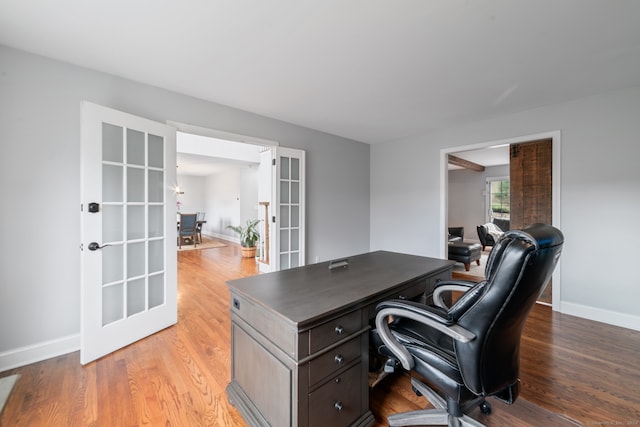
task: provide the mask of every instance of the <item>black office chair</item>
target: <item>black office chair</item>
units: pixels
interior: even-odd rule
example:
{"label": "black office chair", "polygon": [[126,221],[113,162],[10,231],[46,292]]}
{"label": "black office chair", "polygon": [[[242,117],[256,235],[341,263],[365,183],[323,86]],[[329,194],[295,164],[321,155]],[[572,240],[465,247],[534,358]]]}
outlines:
{"label": "black office chair", "polygon": [[[390,426],[420,425],[483,426],[465,414],[479,406],[484,413],[490,413],[491,407],[485,398],[493,396],[510,404],[517,399],[519,387],[519,353],[521,332],[528,314],[548,282],[561,254],[564,236],[558,229],[544,224],[535,224],[522,231],[508,231],[496,243],[489,256],[485,270],[486,280],[477,283],[468,281],[447,281],[437,285],[433,295],[434,306],[403,300],[389,300],[377,306],[376,328],[372,333],[372,343],[380,354],[389,357],[384,368],[389,372],[400,366],[407,371],[414,371],[441,393],[443,397],[414,377],[411,381],[414,391],[425,396],[437,408],[391,415],[388,420]],[[464,291],[461,297],[448,309],[444,301],[451,291]]]}

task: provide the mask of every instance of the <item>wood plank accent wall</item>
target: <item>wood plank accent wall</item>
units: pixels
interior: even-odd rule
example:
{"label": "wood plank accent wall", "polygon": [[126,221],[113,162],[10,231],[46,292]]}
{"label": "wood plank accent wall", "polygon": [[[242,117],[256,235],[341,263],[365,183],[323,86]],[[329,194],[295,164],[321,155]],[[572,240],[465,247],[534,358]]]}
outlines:
{"label": "wood plank accent wall", "polygon": [[521,229],[528,225],[538,222],[551,224],[552,220],[552,139],[547,139],[516,144],[511,144],[510,148],[511,224],[511,229]]}
{"label": "wood plank accent wall", "polygon": [[[548,224],[552,224],[552,139],[546,139],[510,145],[510,229],[521,229],[531,224],[539,222]],[[550,304],[552,303],[552,283],[550,282],[539,299],[539,301]]]}

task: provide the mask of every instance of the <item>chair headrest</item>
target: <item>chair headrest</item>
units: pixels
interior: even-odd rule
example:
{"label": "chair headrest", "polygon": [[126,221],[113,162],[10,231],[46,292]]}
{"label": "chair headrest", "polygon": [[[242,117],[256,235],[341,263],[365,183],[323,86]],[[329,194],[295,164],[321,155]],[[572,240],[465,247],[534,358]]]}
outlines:
{"label": "chair headrest", "polygon": [[509,243],[516,240],[525,242],[531,245],[534,250],[545,249],[563,245],[564,241],[564,237],[561,231],[554,227],[543,223],[536,223],[527,227],[523,230],[511,230],[504,233],[493,248],[490,254],[485,267],[485,276],[487,279],[491,277],[496,267],[495,260],[499,259],[503,251],[508,247]]}

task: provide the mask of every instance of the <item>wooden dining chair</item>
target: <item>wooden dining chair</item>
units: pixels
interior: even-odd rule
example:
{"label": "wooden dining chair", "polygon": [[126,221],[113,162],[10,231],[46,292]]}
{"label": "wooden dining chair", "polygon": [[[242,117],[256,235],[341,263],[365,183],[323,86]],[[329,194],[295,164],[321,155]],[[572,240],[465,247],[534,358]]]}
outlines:
{"label": "wooden dining chair", "polygon": [[180,249],[184,239],[190,239],[195,247],[197,243],[196,236],[197,231],[196,226],[196,214],[180,214],[180,223],[178,229],[178,245]]}
{"label": "wooden dining chair", "polygon": [[202,228],[205,221],[205,212],[196,212],[196,234],[199,243],[202,243]]}

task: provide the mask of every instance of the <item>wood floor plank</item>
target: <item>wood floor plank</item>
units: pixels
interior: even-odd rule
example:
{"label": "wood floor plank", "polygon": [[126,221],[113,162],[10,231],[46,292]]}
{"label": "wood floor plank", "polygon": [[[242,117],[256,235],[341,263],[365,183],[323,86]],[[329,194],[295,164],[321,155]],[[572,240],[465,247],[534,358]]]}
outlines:
{"label": "wood floor plank", "polygon": [[[1,377],[15,373],[21,375],[0,417],[0,426],[22,427],[93,426],[247,426],[238,411],[228,402],[225,389],[230,379],[230,328],[228,280],[259,274],[255,261],[241,258],[239,245],[229,244],[223,248],[187,251],[178,253],[178,324],[84,366],[80,365],[77,352],[1,373]],[[494,410],[490,417],[475,411],[473,415],[488,426],[509,426],[640,425],[640,368],[637,363],[640,352],[640,332],[615,327],[553,312],[547,306],[536,306],[525,325],[521,346],[521,394],[513,406],[491,399]],[[427,405],[426,400],[413,394],[406,374],[387,377],[371,391],[370,404],[378,426],[386,426],[386,416],[398,412],[419,409]]]}

